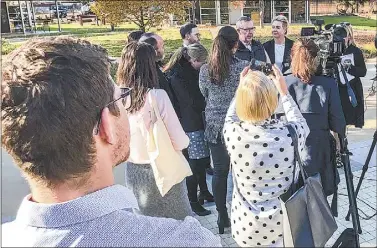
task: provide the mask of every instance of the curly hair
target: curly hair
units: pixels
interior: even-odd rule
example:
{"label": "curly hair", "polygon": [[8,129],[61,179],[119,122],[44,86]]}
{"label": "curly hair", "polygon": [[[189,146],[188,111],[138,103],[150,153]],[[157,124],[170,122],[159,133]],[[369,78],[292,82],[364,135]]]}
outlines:
{"label": "curly hair", "polygon": [[79,185],[85,181],[85,177],[92,168],[96,153],[93,137],[93,131],[98,119],[100,109],[113,99],[114,85],[110,78],[109,61],[106,50],[87,41],[68,37],[32,39],[8,55],[2,65],[2,77],[1,90],[2,104],[2,144],[28,178],[39,181],[47,186],[51,186],[72,180]]}

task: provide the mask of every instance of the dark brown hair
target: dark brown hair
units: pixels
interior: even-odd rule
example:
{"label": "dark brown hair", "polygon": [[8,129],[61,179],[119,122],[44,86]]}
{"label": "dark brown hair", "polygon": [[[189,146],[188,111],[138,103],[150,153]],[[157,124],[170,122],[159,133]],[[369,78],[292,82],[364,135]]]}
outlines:
{"label": "dark brown hair", "polygon": [[233,57],[233,50],[236,46],[239,40],[238,32],[233,27],[229,26],[225,26],[220,29],[218,35],[214,40],[212,46],[211,53],[210,51],[208,66],[210,79],[212,83],[222,85],[225,78],[229,76],[230,70],[230,65],[232,61]]}
{"label": "dark brown hair", "polygon": [[317,70],[319,63],[317,58],[317,54],[319,50],[318,46],[316,45],[314,41],[308,38],[299,38],[294,44],[291,51],[291,61],[292,74],[297,77],[305,83],[309,83],[311,78]]}
{"label": "dark brown hair", "polygon": [[128,110],[132,113],[136,112],[142,108],[145,102],[145,96],[148,90],[157,86],[158,84],[158,79],[156,66],[155,62],[156,58],[156,53],[154,48],[149,44],[142,42],[131,42],[125,46],[122,52],[121,59],[117,73],[117,85],[124,87],[129,87],[133,88],[131,95],[131,105]]}
{"label": "dark brown hair", "polygon": [[139,40],[144,33],[142,30],[135,30],[137,31],[133,31],[130,33],[129,34],[127,38],[127,43],[130,42],[135,41],[139,41]]}
{"label": "dark brown hair", "polygon": [[102,48],[86,41],[67,37],[33,39],[9,54],[3,63],[2,72],[3,78],[2,85],[2,145],[13,158],[21,169],[30,178],[50,187],[73,179],[77,185],[85,181],[94,163],[96,150],[94,145],[93,132],[100,110],[113,99],[114,85],[110,78],[108,57],[106,51]]}

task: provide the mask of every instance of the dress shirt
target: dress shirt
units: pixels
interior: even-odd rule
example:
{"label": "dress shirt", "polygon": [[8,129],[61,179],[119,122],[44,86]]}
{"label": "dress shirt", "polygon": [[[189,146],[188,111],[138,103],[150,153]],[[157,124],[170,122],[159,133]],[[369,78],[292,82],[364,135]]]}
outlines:
{"label": "dress shirt", "polygon": [[206,229],[194,218],[188,217],[183,221],[165,218],[160,218],[137,215],[131,210],[137,208],[137,202],[131,191],[120,185],[114,185],[73,200],[61,203],[51,204],[36,203],[31,201],[31,196],[26,196],[22,202],[15,221],[2,225],[2,246],[7,247],[121,247],[161,247],[172,246],[176,247],[221,246],[220,239]]}

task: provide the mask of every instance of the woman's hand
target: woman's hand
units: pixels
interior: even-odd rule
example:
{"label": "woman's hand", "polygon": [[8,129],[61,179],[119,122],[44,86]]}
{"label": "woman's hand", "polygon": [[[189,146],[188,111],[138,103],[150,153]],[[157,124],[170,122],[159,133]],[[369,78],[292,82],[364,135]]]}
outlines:
{"label": "woman's hand", "polygon": [[242,71],[240,75],[240,81],[238,82],[242,82],[244,78],[248,73],[250,68],[248,65],[247,67],[245,67]]}
{"label": "woman's hand", "polygon": [[274,64],[275,65],[272,65],[273,74],[269,75],[270,79],[271,78],[279,92],[282,96],[287,95],[288,93],[288,89],[286,83],[286,82],[283,75],[278,67]]}

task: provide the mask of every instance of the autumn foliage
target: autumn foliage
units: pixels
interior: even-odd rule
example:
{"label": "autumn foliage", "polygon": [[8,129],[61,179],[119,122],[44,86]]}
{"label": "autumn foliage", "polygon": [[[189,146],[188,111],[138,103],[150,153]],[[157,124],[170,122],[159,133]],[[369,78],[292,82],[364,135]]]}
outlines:
{"label": "autumn foliage", "polygon": [[182,19],[186,14],[185,8],[191,6],[190,0],[166,0],[162,1],[146,0],[133,1],[131,0],[118,1],[104,0],[97,0],[91,7],[92,11],[100,18],[105,19],[107,23],[111,23],[112,29],[116,25],[124,21],[134,22],[141,30],[145,31],[152,27],[160,25],[169,18],[169,14],[174,14],[177,19]]}

